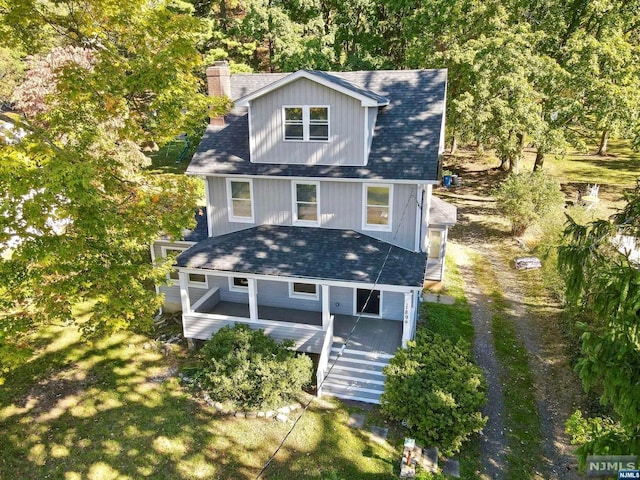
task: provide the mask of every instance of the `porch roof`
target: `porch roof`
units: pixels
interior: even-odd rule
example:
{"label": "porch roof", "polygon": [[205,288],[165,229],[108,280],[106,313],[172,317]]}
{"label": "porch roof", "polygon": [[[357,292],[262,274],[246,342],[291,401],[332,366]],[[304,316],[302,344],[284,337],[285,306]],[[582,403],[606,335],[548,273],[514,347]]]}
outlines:
{"label": "porch roof", "polygon": [[177,266],[228,272],[321,280],[331,280],[375,284],[378,273],[382,268],[377,284],[416,287],[422,287],[426,262],[426,253],[409,251],[351,230],[285,226],[264,225],[200,241],[177,257]]}

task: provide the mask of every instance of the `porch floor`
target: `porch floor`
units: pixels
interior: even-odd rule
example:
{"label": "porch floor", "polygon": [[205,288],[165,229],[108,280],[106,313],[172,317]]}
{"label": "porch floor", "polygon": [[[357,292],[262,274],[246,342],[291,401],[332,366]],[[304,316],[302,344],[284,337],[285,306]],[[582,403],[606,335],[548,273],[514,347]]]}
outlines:
{"label": "porch floor", "polygon": [[[402,321],[397,321],[366,317],[361,317],[349,341],[348,349],[363,350],[365,351],[393,355],[397,349],[401,346],[402,340]],[[353,316],[341,315],[336,314],[334,322],[334,343],[343,344],[348,337],[356,322],[357,317]]]}
{"label": "porch floor", "polygon": [[[258,318],[264,320],[281,321],[302,324],[320,326],[322,325],[322,312],[291,309],[258,305]],[[244,318],[249,318],[249,304],[221,301],[206,313],[211,313]]]}
{"label": "porch floor", "polygon": [[[367,317],[361,317],[349,341],[349,349],[393,355],[401,345],[402,333],[402,321],[389,320]],[[267,320],[318,326],[322,326],[322,312],[310,311],[258,305],[258,317],[262,320]],[[249,318],[249,304],[221,301],[208,311],[202,313],[210,313],[243,318]],[[334,314],[334,343],[342,344],[348,337],[358,317],[346,315]]]}

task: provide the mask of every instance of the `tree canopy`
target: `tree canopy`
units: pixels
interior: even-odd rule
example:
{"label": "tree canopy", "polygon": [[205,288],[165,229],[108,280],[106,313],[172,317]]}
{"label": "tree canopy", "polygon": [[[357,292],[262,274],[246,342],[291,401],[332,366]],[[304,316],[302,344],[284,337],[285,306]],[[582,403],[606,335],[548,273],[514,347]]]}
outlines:
{"label": "tree canopy", "polygon": [[598,420],[599,433],[585,440],[579,452],[583,456],[594,453],[640,453],[640,256],[640,183],[633,192],[627,196],[627,205],[608,220],[599,220],[583,225],[570,221],[565,233],[569,242],[559,249],[559,268],[566,276],[568,306],[573,309],[583,332],[581,340],[581,356],[576,367],[585,389],[593,391],[599,396],[602,404],[610,407],[613,420]]}
{"label": "tree canopy", "polygon": [[[163,2],[138,1],[115,3],[98,0],[60,3],[13,1],[0,3],[0,36],[7,45],[18,46],[32,56],[24,87],[16,89],[14,98],[27,115],[22,122],[11,118],[29,133],[19,144],[0,146],[0,243],[4,251],[0,265],[1,339],[6,352],[18,353],[25,344],[21,335],[35,324],[54,321],[75,322],[71,308],[80,301],[93,301],[92,320],[81,325],[88,336],[148,323],[160,303],[151,287],[164,273],[150,264],[149,244],[163,232],[176,237],[191,220],[198,196],[198,187],[190,177],[153,174],[148,171],[149,160],[139,148],[144,141],[166,142],[181,132],[191,133],[201,127],[208,106],[199,75],[201,56],[195,46],[202,32],[201,22],[188,15],[175,13]],[[30,85],[40,85],[39,95],[34,96]],[[6,367],[11,360],[7,354],[0,361]]]}

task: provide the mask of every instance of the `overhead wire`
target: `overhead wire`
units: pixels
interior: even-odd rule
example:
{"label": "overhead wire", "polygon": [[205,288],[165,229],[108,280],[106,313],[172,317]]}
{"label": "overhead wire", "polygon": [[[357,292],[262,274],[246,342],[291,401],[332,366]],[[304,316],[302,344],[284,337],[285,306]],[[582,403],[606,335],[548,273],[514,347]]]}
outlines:
{"label": "overhead wire", "polygon": [[[362,316],[370,301],[394,247],[401,248],[393,244],[398,235],[410,203],[413,197],[416,201],[417,209],[421,206],[419,200],[415,194],[411,193],[407,200],[401,217],[383,261],[379,269],[373,284],[361,309],[348,335],[336,357],[331,364],[317,388],[320,390],[350,341]],[[302,410],[280,442],[278,446],[259,472],[254,480],[259,480],[282,448],[295,429],[298,423],[307,411],[309,407],[316,397],[312,397],[307,401]]]}

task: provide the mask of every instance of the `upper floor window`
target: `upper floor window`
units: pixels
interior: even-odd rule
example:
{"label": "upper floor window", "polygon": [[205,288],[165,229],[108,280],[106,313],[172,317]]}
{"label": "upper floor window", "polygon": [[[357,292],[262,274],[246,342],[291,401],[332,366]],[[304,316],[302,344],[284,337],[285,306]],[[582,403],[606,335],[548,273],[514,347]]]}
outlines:
{"label": "upper floor window", "polygon": [[329,137],[329,106],[287,106],[283,107],[284,115],[284,141],[328,141]]}
{"label": "upper floor window", "polygon": [[293,223],[305,225],[319,225],[319,182],[293,182],[292,186],[293,208]]}
{"label": "upper floor window", "polygon": [[391,219],[393,191],[392,185],[369,184],[365,184],[363,192],[363,202],[364,206],[363,221],[363,229],[374,230],[391,231],[392,226]]}
{"label": "upper floor window", "polygon": [[227,200],[229,221],[234,222],[245,222],[250,223],[254,222],[253,194],[252,183],[252,179],[244,180],[237,180],[227,179]]}

